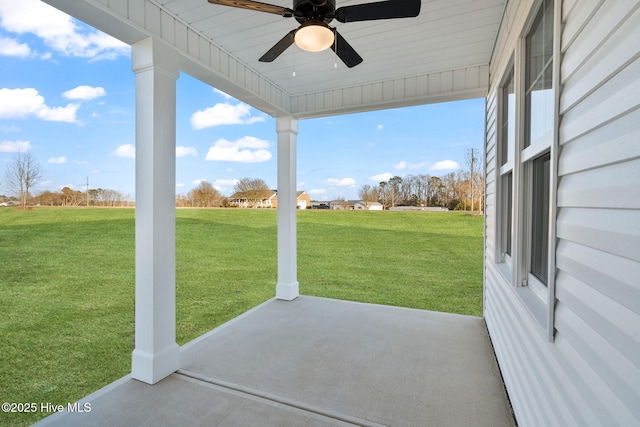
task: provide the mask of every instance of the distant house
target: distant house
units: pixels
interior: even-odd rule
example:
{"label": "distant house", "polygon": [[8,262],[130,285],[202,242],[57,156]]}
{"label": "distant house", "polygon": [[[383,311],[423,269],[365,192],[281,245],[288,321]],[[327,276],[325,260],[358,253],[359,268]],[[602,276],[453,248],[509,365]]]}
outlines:
{"label": "distant house", "polygon": [[[296,196],[296,205],[297,209],[307,209],[311,207],[311,200],[309,195],[305,191],[301,190],[302,191],[297,191]],[[273,207],[277,209],[277,190],[273,190],[275,194],[271,202]]]}
{"label": "distant house", "polygon": [[275,198],[277,193],[275,190],[250,190],[252,191],[238,192],[231,195],[230,200],[231,206],[242,208],[270,208],[278,206],[273,204]]}
{"label": "distant house", "polygon": [[[235,193],[230,197],[232,206],[243,208],[277,208],[278,205],[277,190],[256,190],[258,191],[242,192]],[[296,196],[298,209],[306,209],[310,207],[311,203],[310,196],[303,190],[297,192]]]}
{"label": "distant house", "polygon": [[357,201],[353,200],[334,200],[329,203],[330,209],[333,210],[354,210],[354,206]]}
{"label": "distant house", "polygon": [[377,211],[381,211],[383,210],[383,206],[381,203],[377,202],[369,202],[359,201],[354,204],[354,210],[364,210]]}

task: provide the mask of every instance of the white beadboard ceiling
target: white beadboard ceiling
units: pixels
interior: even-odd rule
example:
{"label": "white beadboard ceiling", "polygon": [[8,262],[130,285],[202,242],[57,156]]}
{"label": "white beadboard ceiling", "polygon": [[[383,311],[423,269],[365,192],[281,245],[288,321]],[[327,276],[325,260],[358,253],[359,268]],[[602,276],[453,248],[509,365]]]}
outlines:
{"label": "white beadboard ceiling", "polygon": [[[181,54],[181,69],[274,116],[290,114],[302,118],[484,96],[488,85],[488,65],[507,0],[423,0],[419,17],[365,22],[331,23],[363,58],[364,62],[350,70],[337,58],[338,67],[334,68],[335,55],[332,50],[316,53],[304,52],[293,45],[272,63],[262,63],[257,60],[288,32],[299,26],[295,18],[284,18],[271,14],[210,4],[205,0],[43,0],[129,44],[150,36],[161,40]],[[292,8],[292,0],[261,0],[264,2]],[[368,0],[337,0],[336,7],[364,3]]]}

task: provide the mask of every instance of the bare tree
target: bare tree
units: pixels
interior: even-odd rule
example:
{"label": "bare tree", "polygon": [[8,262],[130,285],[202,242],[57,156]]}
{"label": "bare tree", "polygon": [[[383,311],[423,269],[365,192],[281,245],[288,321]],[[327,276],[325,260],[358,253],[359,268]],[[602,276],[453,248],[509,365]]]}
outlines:
{"label": "bare tree", "polygon": [[19,153],[9,165],[5,172],[5,179],[9,188],[20,200],[21,206],[26,207],[28,203],[30,195],[30,190],[41,180],[42,176],[40,166],[36,161],[34,156],[30,153]]}
{"label": "bare tree", "polygon": [[206,181],[201,181],[199,185],[189,192],[188,198],[192,201],[192,206],[204,207],[208,207],[219,206],[222,198],[218,190],[213,187],[213,185]]}
{"label": "bare tree", "polygon": [[374,187],[370,185],[366,184],[359,188],[358,194],[360,198],[363,202],[367,211],[372,203],[378,201],[378,190]]}
{"label": "bare tree", "polygon": [[261,179],[256,179],[244,178],[235,183],[234,190],[237,193],[232,197],[246,199],[249,207],[254,207],[261,201],[267,198],[271,195],[271,191],[266,182]]}
{"label": "bare tree", "polygon": [[428,202],[429,194],[429,184],[430,176],[421,174],[417,176],[414,182],[415,187],[414,190],[417,197],[419,206],[427,206]]}
{"label": "bare tree", "polygon": [[403,181],[402,177],[398,176],[393,176],[395,177],[390,178],[388,182],[387,188],[388,188],[391,205],[392,208],[399,204],[402,200],[401,185]]}

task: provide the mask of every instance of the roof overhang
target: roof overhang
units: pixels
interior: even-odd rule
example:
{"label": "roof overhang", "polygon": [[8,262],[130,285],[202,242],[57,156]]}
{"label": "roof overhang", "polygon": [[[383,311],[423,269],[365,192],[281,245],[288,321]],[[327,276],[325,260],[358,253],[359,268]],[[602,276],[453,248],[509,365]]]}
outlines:
{"label": "roof overhang", "polygon": [[[209,4],[206,0],[43,0],[76,18],[128,44],[133,44],[152,36],[179,54],[180,70],[274,117],[292,116],[300,119],[482,97],[486,95],[489,79],[489,63],[507,0],[423,0],[420,15],[416,18],[337,24],[337,29],[365,60],[362,64],[349,69],[329,50],[317,53],[304,52],[293,45],[272,63],[259,63],[258,58],[298,24],[295,20],[264,13]],[[338,6],[365,3],[366,0],[338,0]],[[291,8],[290,0],[266,1]]]}

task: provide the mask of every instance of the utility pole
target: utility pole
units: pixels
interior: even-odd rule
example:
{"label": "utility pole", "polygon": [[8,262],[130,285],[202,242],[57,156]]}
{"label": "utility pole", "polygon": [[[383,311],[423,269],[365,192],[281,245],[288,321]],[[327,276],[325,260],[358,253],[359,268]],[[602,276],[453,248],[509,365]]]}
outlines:
{"label": "utility pole", "polygon": [[89,207],[89,179],[87,176],[86,181],[86,207]]}

